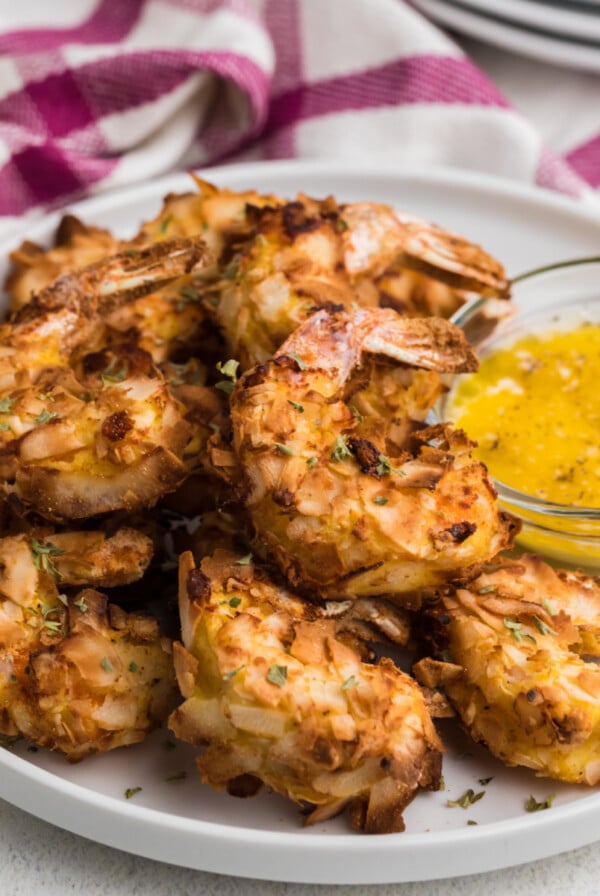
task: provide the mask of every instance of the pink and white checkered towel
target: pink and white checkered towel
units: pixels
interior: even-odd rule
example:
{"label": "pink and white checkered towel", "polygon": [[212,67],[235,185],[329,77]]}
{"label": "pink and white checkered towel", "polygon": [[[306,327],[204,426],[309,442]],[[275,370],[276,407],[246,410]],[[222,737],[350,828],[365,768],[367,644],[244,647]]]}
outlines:
{"label": "pink and white checkered towel", "polygon": [[78,197],[178,170],[241,158],[326,157],[344,160],[461,167],[533,182],[579,196],[600,184],[600,136],[563,159],[544,146],[538,134],[450,39],[402,0],[61,0],[21,0],[0,10],[0,227],[14,224],[14,218],[71,202]]}

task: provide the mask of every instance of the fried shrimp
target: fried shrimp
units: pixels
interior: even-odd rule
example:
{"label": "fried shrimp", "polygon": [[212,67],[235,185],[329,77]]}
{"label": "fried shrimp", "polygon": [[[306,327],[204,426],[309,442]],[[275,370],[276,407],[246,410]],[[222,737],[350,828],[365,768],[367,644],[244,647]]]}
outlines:
{"label": "fried shrimp", "polygon": [[[42,292],[0,329],[0,475],[23,501],[51,520],[77,519],[122,508],[130,510],[154,504],[161,495],[177,487],[188,473],[187,449],[197,434],[197,426],[188,420],[189,408],[174,396],[171,385],[174,378],[171,360],[166,370],[168,380],[155,365],[151,354],[141,346],[139,329],[134,326],[139,310],[137,303],[153,288],[180,280],[207,261],[202,243],[167,242],[147,251],[124,253],[75,274],[64,276]],[[111,317],[133,301],[134,309],[127,332],[122,334]],[[164,336],[164,315],[154,309],[155,344]],[[192,321],[182,313],[178,324],[193,331]],[[180,312],[173,306],[171,318]],[[146,331],[153,329],[146,320]]]}
{"label": "fried shrimp", "polygon": [[515,560],[501,560],[441,592],[439,605],[429,613],[436,659],[422,660],[414,669],[419,678],[427,686],[441,685],[471,735],[488,746],[491,752],[509,766],[523,765],[542,775],[593,786],[600,782],[600,668],[592,658],[600,656],[600,586],[597,580],[579,573],[554,570],[537,556],[525,555]]}
{"label": "fried shrimp", "polygon": [[379,833],[403,830],[402,812],[420,788],[439,789],[441,746],[417,683],[384,658],[376,666],[362,663],[358,654],[336,637],[333,621],[316,619],[311,605],[281,591],[245,557],[220,551],[195,568],[191,554],[182,555],[180,566],[180,607],[184,645],[175,645],[176,672],[185,701],[170,717],[169,725],[178,738],[206,747],[197,764],[204,780],[235,795],[250,795],[263,783],[311,810],[304,823],[318,823],[350,807],[352,825],[367,832]]}
{"label": "fried shrimp", "polygon": [[[237,382],[231,396],[234,453],[242,474],[240,492],[255,531],[257,548],[275,560],[293,585],[332,598],[385,594],[403,595],[443,582],[467,565],[488,560],[511,543],[513,523],[498,511],[494,491],[484,466],[470,457],[471,443],[462,432],[438,425],[415,431],[409,421],[362,415],[352,403],[352,376],[358,368],[371,364],[450,371],[473,369],[477,362],[461,331],[442,319],[403,319],[387,308],[351,312],[318,312],[296,330],[271,361],[247,373]],[[406,433],[399,446],[398,433]]]}
{"label": "fried shrimp", "polygon": [[14,313],[33,297],[61,276],[88,266],[118,252],[121,247],[121,242],[106,230],[86,225],[73,215],[68,214],[62,218],[56,232],[54,246],[49,249],[45,249],[39,245],[28,240],[10,254],[12,266],[5,283],[10,298],[9,311]]}
{"label": "fried shrimp", "polygon": [[[63,751],[70,760],[140,740],[165,717],[172,699],[174,682],[169,642],[161,636],[154,618],[139,614],[125,614],[120,608],[108,606],[107,597],[89,589],[67,597],[57,589],[82,582],[84,565],[90,581],[114,584],[141,576],[149,560],[148,538],[128,530],[121,530],[112,539],[90,532],[48,536],[19,535],[0,539],[0,730],[7,736],[23,735],[37,744]],[[78,541],[91,547],[85,562],[74,563],[70,553]],[[139,559],[135,571],[129,564],[133,553]]]}
{"label": "fried shrimp", "polygon": [[[318,308],[333,304],[349,308],[389,305],[414,314],[434,314],[442,310],[450,313],[464,300],[464,290],[505,297],[509,287],[502,266],[480,248],[434,225],[396,213],[388,206],[371,203],[340,205],[331,197],[320,202],[301,195],[297,200],[274,208],[248,209],[248,219],[254,218],[254,233],[240,245],[212,292],[212,304],[206,307],[223,331],[231,354],[245,367],[267,360],[301,322]],[[450,299],[447,292],[458,287],[463,293]],[[432,288],[439,281],[446,285],[446,290]]]}

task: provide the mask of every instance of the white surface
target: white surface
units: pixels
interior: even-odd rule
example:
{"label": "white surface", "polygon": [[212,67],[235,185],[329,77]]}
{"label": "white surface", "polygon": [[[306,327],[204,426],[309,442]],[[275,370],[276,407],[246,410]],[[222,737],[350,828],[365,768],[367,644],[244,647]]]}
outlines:
{"label": "white surface", "polygon": [[600,73],[600,47],[595,47],[556,35],[550,37],[529,29],[487,17],[483,14],[456,6],[443,0],[411,0],[415,6],[435,21],[447,27],[516,53],[567,67]]}
{"label": "white surface", "polygon": [[541,31],[554,32],[561,38],[566,34],[585,41],[600,40],[600,17],[597,10],[588,10],[573,6],[561,7],[531,0],[496,0],[491,7],[489,0],[449,0],[450,5],[460,4],[491,16],[503,18]]}
{"label": "white surface", "polygon": [[[350,833],[341,818],[315,829],[300,829],[296,810],[279,798],[267,795],[241,802],[202,787],[193,770],[193,751],[181,744],[171,753],[164,749],[165,734],[159,732],[149,743],[68,766],[59,757],[20,748],[20,756],[0,751],[0,795],[39,817],[103,843],[179,865],[255,877],[307,882],[368,883],[429,879],[499,868],[560,852],[594,840],[600,820],[600,794],[538,779],[525,770],[506,770],[473,745],[450,722],[443,731],[449,749],[444,764],[446,792],[420,795],[405,813],[407,833],[382,837],[362,837]],[[339,171],[339,165],[276,163],[268,165],[228,167],[209,173],[216,182],[235,188],[253,187],[289,195],[300,189],[321,196],[333,191],[341,200],[368,199],[388,202],[470,236],[504,260],[511,276],[537,265],[596,251],[600,241],[600,217],[556,195],[481,177],[452,173]],[[186,176],[177,177],[83,203],[77,211],[87,221],[116,228],[122,233],[133,232],[141,220],[154,214],[165,192],[189,188]],[[468,811],[446,807],[446,799],[456,799],[467,787],[486,791],[486,796]],[[558,794],[552,810],[528,815],[522,805],[531,793],[541,800],[554,792]],[[34,239],[47,238],[57,215],[27,230]],[[186,781],[168,783],[165,779],[183,769],[189,773]],[[124,799],[125,789],[140,786],[144,789],[131,800]],[[477,779],[491,776],[494,780],[482,788]],[[459,758],[464,749],[473,754],[471,759]],[[469,818],[478,821],[477,826],[466,826]]]}

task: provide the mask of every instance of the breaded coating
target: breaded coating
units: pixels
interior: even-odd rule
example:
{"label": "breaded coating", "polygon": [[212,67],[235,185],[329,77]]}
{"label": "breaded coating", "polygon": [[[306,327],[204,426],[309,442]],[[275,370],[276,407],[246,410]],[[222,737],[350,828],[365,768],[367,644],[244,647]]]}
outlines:
{"label": "breaded coating", "polygon": [[434,658],[421,661],[414,669],[422,682],[429,686],[440,685],[471,735],[488,746],[491,752],[509,766],[520,765],[536,770],[536,774],[594,786],[600,782],[600,668],[595,660],[600,654],[600,585],[597,580],[575,572],[555,570],[538,557],[526,554],[515,560],[501,559],[442,591],[438,606],[429,613],[429,634],[435,647]]}
{"label": "breaded coating", "polygon": [[[255,529],[257,550],[277,563],[292,585],[331,599],[383,594],[409,595],[447,580],[467,565],[488,560],[510,544],[517,524],[499,512],[495,492],[484,465],[470,457],[472,445],[464,433],[448,426],[416,427],[404,410],[391,420],[378,412],[383,401],[363,407],[369,416],[361,414],[344,392],[355,371],[374,357],[389,370],[419,368],[453,371],[473,369],[477,361],[459,329],[441,319],[402,318],[390,309],[365,309],[352,312],[318,312],[301,325],[270,361],[248,372],[236,383],[231,396],[234,470],[236,461],[243,474],[238,490]],[[405,388],[403,381],[394,381],[391,396]]]}
{"label": "breaded coating", "polygon": [[311,810],[304,823],[318,823],[350,807],[352,825],[371,834],[403,830],[402,812],[420,788],[438,789],[440,777],[441,746],[417,684],[385,658],[376,665],[363,664],[358,654],[336,637],[334,621],[316,618],[309,604],[279,591],[247,558],[220,550],[196,568],[189,552],[180,561],[180,609],[184,644],[175,647],[177,677],[185,702],[171,715],[169,725],[178,738],[206,747],[197,763],[204,782],[246,796],[262,783]]}
{"label": "breaded coating", "polygon": [[154,618],[141,614],[126,614],[116,606],[109,606],[107,597],[90,589],[68,596],[58,589],[81,580],[83,559],[78,567],[68,555],[77,542],[97,544],[88,557],[89,580],[131,580],[134,575],[141,576],[143,568],[130,569],[131,554],[142,546],[148,551],[144,539],[124,530],[109,539],[95,533],[68,533],[59,547],[60,535],[39,539],[24,534],[0,539],[0,731],[7,736],[23,735],[36,744],[60,750],[73,762],[90,753],[100,752],[138,741],[165,719],[174,695],[174,678],[170,642],[161,635]]}

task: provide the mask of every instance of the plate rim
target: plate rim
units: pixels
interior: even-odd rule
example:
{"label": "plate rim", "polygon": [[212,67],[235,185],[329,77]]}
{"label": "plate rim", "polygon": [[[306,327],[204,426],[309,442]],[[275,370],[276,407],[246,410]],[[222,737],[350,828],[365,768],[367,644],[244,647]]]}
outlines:
{"label": "plate rim", "polygon": [[562,39],[558,36],[551,36],[528,27],[519,27],[516,23],[487,16],[482,11],[457,5],[450,0],[412,0],[416,8],[448,28],[513,53],[562,67],[596,73],[600,72],[600,45],[579,42],[573,37]]}
{"label": "plate rim", "polygon": [[[289,882],[347,884],[397,883],[453,877],[517,865],[593,842],[598,836],[588,821],[600,811],[600,793],[593,793],[534,816],[513,817],[462,829],[382,835],[376,838],[347,833],[278,832],[192,818],[134,804],[65,779],[6,750],[0,750],[0,768],[12,774],[0,774],[0,796],[25,811],[62,828],[117,849],[190,868],[224,874]],[[251,162],[198,169],[201,176],[241,189],[241,180],[265,173],[288,177],[310,176],[378,180],[393,178],[416,180],[479,192],[553,210],[600,229],[600,210],[543,188],[485,174],[443,167],[430,171],[422,167],[380,166],[373,172],[365,162],[342,168],[334,161],[281,160],[270,162]],[[22,231],[34,240],[36,233],[48,232],[66,211],[87,217],[150,196],[159,198],[170,190],[185,188],[190,178],[184,173],[174,173],[135,185],[94,196],[25,222],[23,229],[0,243],[0,250],[5,253],[19,243]],[[123,843],[123,827],[91,835],[79,829],[76,819],[69,820],[70,807],[96,808],[101,817],[93,822],[97,826],[117,813],[129,829],[134,821],[139,828],[131,843]],[[182,835],[182,841],[157,855],[157,841],[165,820]],[[307,864],[301,878],[288,864],[289,856],[304,855],[309,851],[325,864]],[[38,804],[40,784],[62,802],[59,822],[56,807]],[[468,870],[456,860],[455,851],[466,843],[472,848]],[[507,861],[498,842],[508,836],[517,852]],[[222,863],[232,845],[236,851],[236,868]],[[205,840],[199,852],[186,851],[199,835]],[[14,795],[21,780],[26,780],[26,799]],[[431,837],[436,837],[436,867],[431,862]],[[392,850],[401,858],[396,862],[388,862]],[[265,847],[272,854],[265,869]],[[373,860],[366,871],[365,858]],[[387,864],[376,860],[386,857]],[[561,842],[556,842],[556,828]]]}

